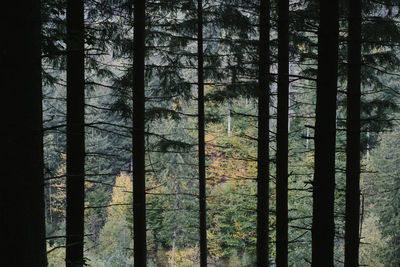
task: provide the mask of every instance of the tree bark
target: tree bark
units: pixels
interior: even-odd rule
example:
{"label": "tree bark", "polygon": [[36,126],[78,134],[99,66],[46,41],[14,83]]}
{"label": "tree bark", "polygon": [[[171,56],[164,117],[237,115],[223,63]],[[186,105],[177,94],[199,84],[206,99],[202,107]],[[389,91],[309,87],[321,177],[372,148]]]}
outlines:
{"label": "tree bark", "polygon": [[147,251],[146,246],[146,204],[145,199],[146,195],[145,182],[145,97],[145,81],[144,77],[145,71],[145,0],[134,0],[134,31],[133,54],[133,88],[132,92],[133,112],[133,138],[132,142],[133,146],[133,204],[134,226],[134,266],[146,266]]}
{"label": "tree bark", "polygon": [[66,266],[84,266],[84,260],[83,251],[84,247],[84,204],[85,194],[84,189],[85,169],[85,149],[84,114],[85,83],[84,66],[84,5],[83,0],[68,0],[67,3],[67,132],[66,189],[67,206],[66,211]]}
{"label": "tree bark", "polygon": [[288,25],[289,0],[282,0],[278,2],[278,94],[277,129],[276,180],[276,228],[276,265],[279,267],[288,267],[288,114],[289,80],[289,30]]}
{"label": "tree bark", "polygon": [[312,232],[312,267],[328,266],[334,266],[333,262],[334,250],[334,202],[335,180],[335,168],[336,108],[338,61],[338,0],[324,1],[326,0],[319,0],[320,11],[319,15],[320,19],[318,34],[318,61],[317,84],[316,123],[315,124],[315,158],[313,192],[313,209]]}
{"label": "tree bark", "polygon": [[206,185],[205,162],[205,140],[204,103],[204,69],[203,46],[203,13],[202,0],[197,0],[197,35],[198,49],[197,53],[198,61],[198,152],[199,184],[199,225],[200,247],[200,266],[203,267],[207,266],[207,246],[206,223]]}
{"label": "tree bark", "polygon": [[270,63],[269,54],[269,42],[270,20],[270,4],[269,0],[260,0],[259,36],[259,70],[258,103],[258,146],[257,167],[258,171],[257,178],[257,241],[256,246],[257,262],[257,266],[269,266],[269,90],[269,67]]}
{"label": "tree bark", "polygon": [[348,46],[348,80],[347,103],[347,132],[346,153],[346,185],[345,238],[345,267],[359,266],[359,244],[360,238],[359,233],[360,211],[360,119],[360,115],[361,93],[360,89],[361,61],[361,0],[349,1],[349,14],[348,21],[349,25]]}
{"label": "tree bark", "polygon": [[4,38],[0,44],[1,53],[0,57],[2,89],[1,121],[2,125],[1,138],[2,146],[1,150],[2,174],[2,185],[0,191],[0,229],[2,258],[1,262],[2,266],[47,266],[45,235],[45,219],[43,165],[42,93],[41,69],[41,16],[40,11],[41,1],[35,0],[29,0],[22,4],[17,1],[12,1],[3,6],[1,10],[1,31]]}

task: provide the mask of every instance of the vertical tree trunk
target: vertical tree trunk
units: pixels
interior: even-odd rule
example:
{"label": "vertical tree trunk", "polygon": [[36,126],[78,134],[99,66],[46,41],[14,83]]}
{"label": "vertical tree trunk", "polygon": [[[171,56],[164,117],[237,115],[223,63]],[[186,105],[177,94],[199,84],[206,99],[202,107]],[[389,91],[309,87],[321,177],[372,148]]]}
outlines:
{"label": "vertical tree trunk", "polygon": [[52,209],[52,193],[51,186],[52,188],[51,181],[49,181],[49,193],[48,191],[49,197],[49,216],[50,224],[54,223],[53,222]]}
{"label": "vertical tree trunk", "polygon": [[67,200],[66,217],[66,266],[84,266],[84,261],[83,251],[84,245],[84,205],[85,153],[84,111],[85,84],[84,67],[84,5],[83,0],[68,0],[67,3],[67,149],[66,172],[67,176],[66,187]]}
{"label": "vertical tree trunk", "polygon": [[348,21],[349,25],[348,46],[348,80],[347,103],[347,131],[346,154],[346,187],[345,242],[345,267],[358,266],[359,256],[359,231],[360,209],[360,117],[360,111],[361,93],[360,89],[361,61],[361,0],[349,1],[349,14]]}
{"label": "vertical tree trunk", "polygon": [[324,1],[326,0],[320,0],[320,21],[318,33],[318,62],[317,85],[316,119],[315,126],[315,158],[313,192],[313,209],[312,232],[312,266],[314,267],[327,266],[325,267],[333,266],[334,246],[334,202],[335,180],[335,145],[336,129],[335,125],[336,115],[336,106],[338,62],[338,0]]}
{"label": "vertical tree trunk", "polygon": [[204,130],[205,132],[204,111],[204,70],[203,47],[203,13],[202,0],[197,0],[197,35],[198,49],[197,53],[198,61],[198,136],[199,180],[199,225],[200,247],[200,266],[203,267],[207,266],[207,246],[206,223],[206,185],[205,162],[205,137]]}
{"label": "vertical tree trunk", "polygon": [[132,142],[133,146],[133,204],[134,226],[134,265],[146,267],[146,205],[145,198],[146,194],[145,183],[145,138],[144,134],[145,130],[145,83],[144,79],[145,63],[145,0],[134,0],[134,36],[133,51],[134,59],[133,66],[133,92],[132,96],[133,106],[133,138]]}
{"label": "vertical tree trunk", "polygon": [[259,70],[258,103],[258,151],[257,164],[258,168],[257,181],[257,242],[256,246],[257,262],[257,266],[269,266],[269,191],[269,63],[269,41],[270,19],[270,4],[269,0],[260,0],[259,36]]}
{"label": "vertical tree trunk", "polygon": [[288,107],[289,85],[289,41],[288,37],[289,31],[288,25],[289,0],[282,0],[278,2],[278,94],[277,129],[276,180],[276,226],[276,265],[279,267],[288,267]]}
{"label": "vertical tree trunk", "polygon": [[1,266],[31,266],[38,267],[47,265],[45,238],[45,217],[43,171],[43,144],[42,111],[41,54],[41,16],[40,11],[41,1],[35,0],[28,0],[22,4],[16,1],[8,3],[1,8],[1,31],[4,37],[0,44],[1,52],[0,56],[2,91],[1,120],[2,124],[1,139],[2,144],[1,149],[2,175],[2,185],[0,191],[0,233],[2,257]]}
{"label": "vertical tree trunk", "polygon": [[231,110],[231,104],[228,100],[227,107],[227,133],[228,137],[231,137]]}
{"label": "vertical tree trunk", "polygon": [[[291,131],[291,116],[292,112],[291,107],[291,98],[290,85],[289,83],[288,94],[288,125],[287,123],[288,133],[292,132]],[[293,89],[294,98],[296,92]]]}
{"label": "vertical tree trunk", "polygon": [[[172,254],[171,258],[172,258],[170,267],[174,267],[175,263],[175,253],[177,237],[177,233],[179,225],[178,226],[177,217],[177,212],[179,211],[180,205],[179,207],[180,200],[180,196],[181,192],[179,183],[176,184],[176,192],[174,204],[174,212],[173,221],[174,225],[173,229],[172,248]],[[173,187],[174,189],[175,187],[175,186]]]}

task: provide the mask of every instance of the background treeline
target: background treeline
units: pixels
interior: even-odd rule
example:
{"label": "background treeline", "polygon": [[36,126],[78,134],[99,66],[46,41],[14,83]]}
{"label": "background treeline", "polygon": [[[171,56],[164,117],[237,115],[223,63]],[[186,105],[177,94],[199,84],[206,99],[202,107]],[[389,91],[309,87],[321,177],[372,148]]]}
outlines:
{"label": "background treeline", "polygon": [[400,266],[400,193],[399,58],[400,30],[398,0],[147,0],[28,0],[23,3],[11,2],[1,11],[1,27],[4,41],[0,42],[1,49],[2,111],[2,142],[3,182],[0,193],[1,266],[10,266],[348,266]]}

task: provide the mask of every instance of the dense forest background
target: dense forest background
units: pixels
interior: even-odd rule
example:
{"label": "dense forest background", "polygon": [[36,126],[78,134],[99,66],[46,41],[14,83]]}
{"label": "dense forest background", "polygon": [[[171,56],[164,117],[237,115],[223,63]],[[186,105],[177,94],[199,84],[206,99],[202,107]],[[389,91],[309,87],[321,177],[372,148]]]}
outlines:
{"label": "dense forest background", "polygon": [[31,0],[13,4],[1,11],[3,35],[7,40],[1,44],[2,84],[4,93],[2,102],[4,183],[1,189],[1,249],[5,266],[215,266],[400,266],[400,200],[399,47],[400,41],[399,0],[224,0],[41,0]]}

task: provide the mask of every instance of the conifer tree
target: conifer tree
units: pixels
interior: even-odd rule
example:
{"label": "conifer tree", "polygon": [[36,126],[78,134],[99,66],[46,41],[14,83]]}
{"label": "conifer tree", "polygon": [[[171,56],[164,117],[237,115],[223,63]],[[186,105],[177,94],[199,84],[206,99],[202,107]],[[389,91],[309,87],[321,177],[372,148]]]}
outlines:
{"label": "conifer tree", "polygon": [[43,172],[43,148],[41,60],[41,1],[31,0],[23,3],[15,2],[7,3],[1,10],[1,28],[4,39],[0,44],[1,56],[2,102],[1,116],[2,124],[2,140],[1,160],[4,167],[2,174],[3,183],[0,190],[0,229],[2,258],[1,265],[8,266],[29,266],[38,267],[47,265],[45,239],[44,195]]}
{"label": "conifer tree", "polygon": [[276,137],[277,141],[276,166],[276,233],[277,237],[276,246],[276,264],[283,267],[288,266],[288,116],[289,78],[289,21],[289,0],[283,0],[278,2],[278,90],[277,133]]}
{"label": "conifer tree", "polygon": [[257,178],[257,262],[257,266],[269,266],[269,180],[269,91],[269,69],[270,63],[269,56],[270,9],[270,4],[269,0],[260,0],[259,35],[259,67],[258,90],[258,133]]}
{"label": "conifer tree", "polygon": [[336,106],[338,67],[338,31],[339,27],[338,18],[338,13],[339,9],[337,0],[328,1],[320,0],[319,6],[318,52],[317,90],[315,132],[315,159],[313,189],[313,209],[312,232],[312,266],[334,266],[333,260],[334,252],[334,236],[335,232],[334,221],[335,167],[335,149],[336,127]]}
{"label": "conifer tree", "polygon": [[84,247],[84,202],[85,194],[84,190],[85,170],[85,134],[84,130],[85,80],[84,57],[84,0],[68,0],[67,3],[67,150],[66,173],[67,177],[66,186],[67,197],[66,220],[66,266],[84,266],[84,260],[83,249]]}
{"label": "conifer tree", "polygon": [[345,266],[359,266],[359,243],[360,239],[359,235],[360,209],[360,154],[361,150],[360,139],[360,127],[361,81],[361,0],[349,1],[348,29],[348,78],[347,101],[347,117],[346,124],[347,128],[346,155],[346,200],[345,233]]}
{"label": "conifer tree", "polygon": [[204,120],[204,72],[203,45],[203,0],[197,0],[197,42],[198,48],[197,52],[198,66],[197,70],[198,74],[198,79],[197,83],[198,87],[198,149],[199,166],[198,164],[199,172],[199,227],[200,243],[200,266],[203,267],[207,266],[207,245],[206,222],[206,182],[205,161],[205,157]]}
{"label": "conifer tree", "polygon": [[132,120],[133,124],[132,141],[133,169],[133,206],[134,228],[134,266],[146,266],[146,205],[145,198],[146,194],[145,181],[145,96],[145,33],[145,0],[134,0],[133,7],[134,12],[133,17],[134,34],[133,38],[133,78],[132,97],[133,109]]}

